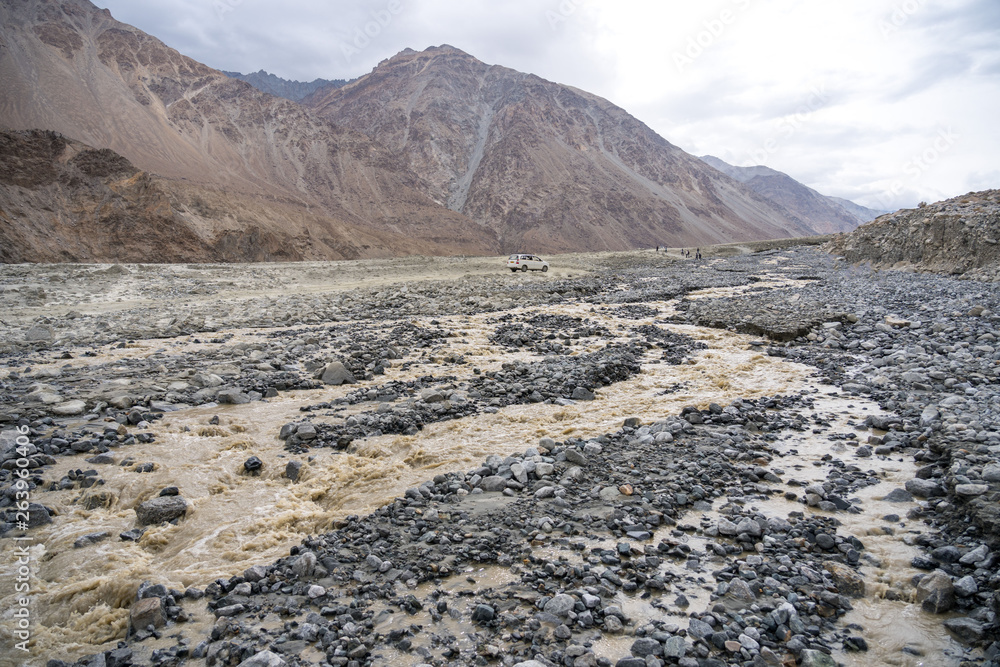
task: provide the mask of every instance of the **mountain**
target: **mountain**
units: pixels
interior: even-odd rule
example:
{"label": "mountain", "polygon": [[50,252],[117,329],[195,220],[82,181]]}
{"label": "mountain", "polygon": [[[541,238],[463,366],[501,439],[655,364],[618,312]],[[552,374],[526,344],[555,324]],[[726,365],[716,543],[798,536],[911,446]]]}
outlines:
{"label": "mountain", "polygon": [[868,263],[880,268],[907,268],[942,273],[963,275],[967,277],[993,282],[1000,280],[1000,189],[966,193],[968,194],[913,209],[904,209],[880,217],[848,234],[839,235],[824,246],[828,251],[842,256],[852,263]]}
{"label": "mountain", "polygon": [[278,77],[261,69],[257,72],[249,74],[244,74],[237,72],[222,71],[225,75],[248,83],[260,91],[279,97],[299,102],[322,89],[329,88],[337,88],[347,84],[348,80],[330,80],[318,78],[310,82],[302,82],[289,80]]}
{"label": "mountain", "polygon": [[849,200],[837,197],[827,196],[828,199],[838,204],[861,221],[863,223],[868,222],[882,215],[890,213],[892,211],[872,209],[855,203]]}
{"label": "mountain", "polygon": [[[304,259],[336,259],[414,254],[472,254],[496,251],[496,235],[443,208],[419,189],[420,179],[398,158],[365,136],[315,117],[296,103],[269,95],[182,55],[142,31],[118,22],[85,0],[25,1],[0,4],[0,85],[0,125],[15,130],[48,129],[95,148],[108,148],[128,159],[137,168],[161,177],[160,187],[177,202],[177,210],[208,244],[204,252],[187,259],[211,261],[211,246],[226,236],[246,254],[231,261],[249,261],[259,256],[260,239],[285,239],[290,245],[287,255]],[[79,255],[81,261],[101,259],[95,255]]]}
{"label": "mountain", "polygon": [[[5,139],[10,151],[25,150],[33,163],[49,162],[58,175],[50,183],[15,176],[2,183],[0,220],[26,229],[7,237],[18,244],[7,256],[99,262],[136,255],[120,245],[149,237],[143,225],[164,226],[186,241],[161,258],[189,261],[249,261],[261,259],[334,259],[422,254],[493,254],[528,249],[536,252],[614,250],[663,245],[681,246],[812,234],[814,230],[795,216],[666,141],[620,108],[594,95],[502,67],[487,65],[452,47],[402,52],[341,89],[321,88],[300,103],[271,95],[187,57],[84,0],[23,0],[0,4],[0,127],[11,131]],[[135,227],[111,244],[69,242],[72,225],[101,225],[107,208],[96,204],[110,190],[108,202],[132,215],[150,204],[125,186],[124,172],[97,177],[79,174],[72,155],[104,149],[128,163],[159,199],[155,214],[134,216]],[[20,131],[56,131],[65,148],[46,148]],[[29,245],[30,230],[49,232]]]}
{"label": "mountain", "polygon": [[749,189],[720,174],[665,140],[622,109],[589,93],[499,66],[488,65],[448,45],[417,52],[409,49],[380,64],[373,72],[338,89],[319,92],[307,101],[318,114],[382,142],[425,179],[426,191],[445,206],[496,232],[505,251],[529,248],[548,251],[613,250],[660,244],[683,246],[755,238],[809,235],[813,230]]}
{"label": "mountain", "polygon": [[388,256],[379,248],[400,247],[427,254],[441,246],[334,221],[327,216],[303,214],[299,202],[276,199],[265,201],[162,178],[136,168],[129,160],[107,148],[96,149],[48,130],[0,132],[0,263],[78,261],[133,262],[171,262],[204,261],[221,262],[299,260],[321,257],[355,258],[365,256]]}
{"label": "mountain", "polygon": [[869,209],[844,199],[826,196],[780,172],[764,166],[742,167],[733,166],[714,156],[701,156],[702,160],[716,169],[747,185],[755,191],[788,210],[817,231],[825,234],[851,231],[860,224],[871,220],[886,212]]}

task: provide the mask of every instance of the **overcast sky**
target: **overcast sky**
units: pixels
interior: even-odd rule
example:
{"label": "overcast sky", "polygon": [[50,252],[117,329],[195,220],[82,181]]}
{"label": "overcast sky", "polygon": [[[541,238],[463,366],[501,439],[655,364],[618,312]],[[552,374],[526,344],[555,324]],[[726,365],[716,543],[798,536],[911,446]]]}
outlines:
{"label": "overcast sky", "polygon": [[378,62],[405,49],[451,44],[490,64],[502,65],[595,93],[621,106],[671,142],[696,155],[712,154],[740,167],[764,163],[826,194],[844,197],[874,208],[895,209],[1000,185],[1000,0],[701,0],[309,0],[95,0],[119,20],[132,24],[210,67],[247,73],[262,69],[291,80],[353,78],[369,72]]}

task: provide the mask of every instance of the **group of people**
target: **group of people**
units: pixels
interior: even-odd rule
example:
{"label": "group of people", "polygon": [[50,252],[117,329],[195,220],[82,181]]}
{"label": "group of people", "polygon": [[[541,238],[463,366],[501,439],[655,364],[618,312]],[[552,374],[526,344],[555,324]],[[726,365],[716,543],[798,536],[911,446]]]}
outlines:
{"label": "group of people", "polygon": [[[681,252],[682,256],[687,257],[691,257],[691,251],[687,249],[682,249]],[[695,259],[702,259],[702,255],[698,247],[695,251]],[[656,250],[657,254],[662,248],[665,253],[668,247],[656,245]]]}

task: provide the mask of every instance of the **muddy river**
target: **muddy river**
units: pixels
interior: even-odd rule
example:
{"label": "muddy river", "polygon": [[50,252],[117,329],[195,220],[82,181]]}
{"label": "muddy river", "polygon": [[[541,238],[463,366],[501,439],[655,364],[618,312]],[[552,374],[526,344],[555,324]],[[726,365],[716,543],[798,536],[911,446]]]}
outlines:
{"label": "muddy river", "polygon": [[[458,333],[431,354],[414,355],[372,382],[283,393],[278,397],[241,405],[210,405],[170,412],[147,428],[156,440],[111,452],[117,465],[99,465],[102,486],[38,492],[35,499],[53,510],[54,522],[31,531],[31,658],[9,651],[0,656],[0,664],[44,665],[48,658],[70,659],[112,648],[125,636],[130,605],[141,581],[155,581],[176,589],[203,588],[217,578],[234,576],[250,566],[280,558],[305,537],[326,531],[337,519],[374,510],[439,472],[474,469],[488,455],[518,453],[542,438],[595,437],[619,428],[624,418],[639,414],[651,419],[678,414],[684,406],[727,405],[735,399],[804,393],[816,395],[815,412],[831,423],[830,432],[853,432],[863,441],[869,433],[858,428],[878,406],[815,383],[810,368],[767,356],[752,338],[723,331],[663,323],[674,303],[649,303],[657,315],[639,320],[586,304],[534,308],[531,312],[582,317],[624,339],[632,326],[652,323],[706,344],[680,366],[644,359],[641,374],[601,390],[598,400],[567,405],[533,404],[505,407],[493,413],[427,425],[417,436],[386,435],[355,441],[347,452],[316,448],[305,455],[291,455],[277,437],[280,425],[301,420],[301,407],[338,398],[367,385],[442,373],[437,361],[447,355],[460,355],[483,373],[529,353],[506,350],[488,342],[497,314],[437,318],[435,326]],[[885,515],[905,516],[911,504],[885,503],[880,498],[913,476],[913,464],[898,457],[866,459],[865,467],[877,471],[884,482],[857,492],[863,513],[838,515],[847,533],[861,536],[867,548],[863,568],[869,592],[843,621],[864,626],[871,651],[836,656],[847,665],[956,665],[959,652],[939,621],[914,605],[910,561],[917,551],[903,540],[909,529],[904,518],[886,522]],[[839,446],[826,438],[805,433],[773,444],[784,455],[779,464],[805,481],[823,481],[828,471],[822,458]],[[136,526],[135,506],[174,485],[191,504],[185,520],[151,527],[134,543],[117,537]],[[4,646],[15,644],[17,551],[24,543],[2,538],[0,548],[0,629]],[[105,349],[101,355],[69,363],[103,364],[120,357],[148,355],[168,347],[174,355],[197,345],[190,336],[171,340],[135,340],[127,350]],[[684,616],[671,616],[654,602],[622,595],[621,606],[631,617],[665,618],[684,627]],[[45,473],[46,482],[93,467],[83,455],[59,458]],[[759,508],[770,515],[818,511],[775,494]],[[212,623],[203,602],[185,602],[191,629]],[[594,648],[611,659],[627,654],[631,638],[623,637]],[[712,584],[684,590],[694,609],[705,609]],[[234,330],[232,342],[263,340],[271,330]],[[294,458],[305,462],[299,479],[294,483],[284,476],[285,464]],[[263,461],[262,475],[245,475],[242,464],[252,455]],[[315,421],[344,419],[373,404],[360,404]],[[109,535],[92,546],[74,548],[77,539],[99,532]],[[152,463],[152,472],[138,474],[125,462]],[[683,521],[699,526],[702,513],[691,511]],[[484,581],[507,573],[473,572]],[[595,350],[607,341],[593,340]]]}

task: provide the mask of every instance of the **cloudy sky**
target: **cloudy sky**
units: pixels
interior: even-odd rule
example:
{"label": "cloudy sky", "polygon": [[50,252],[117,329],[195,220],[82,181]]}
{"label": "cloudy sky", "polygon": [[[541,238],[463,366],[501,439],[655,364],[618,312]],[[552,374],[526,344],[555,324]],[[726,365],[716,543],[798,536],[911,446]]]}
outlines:
{"label": "cloudy sky", "polygon": [[624,108],[673,143],[696,155],[712,154],[740,167],[761,164],[783,171],[825,194],[844,197],[874,208],[893,209],[1000,186],[1000,7],[998,0],[714,0],[282,0],[94,0],[120,20],[147,31],[183,53],[213,67],[247,73],[261,69],[292,80],[355,78],[403,49],[451,44],[490,64],[502,65],[596,93]]}

